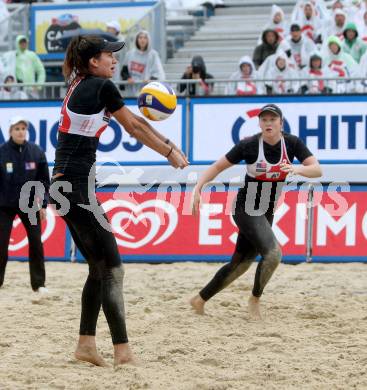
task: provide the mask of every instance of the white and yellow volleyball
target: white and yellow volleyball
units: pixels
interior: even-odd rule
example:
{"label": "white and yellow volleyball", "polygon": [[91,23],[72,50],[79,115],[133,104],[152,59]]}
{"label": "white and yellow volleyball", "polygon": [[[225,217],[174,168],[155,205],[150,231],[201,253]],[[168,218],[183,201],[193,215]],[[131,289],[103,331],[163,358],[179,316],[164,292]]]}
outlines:
{"label": "white and yellow volleyball", "polygon": [[166,119],[174,112],[177,105],[177,98],[175,93],[173,89],[168,85],[157,81],[153,81],[144,86],[141,90],[138,97],[138,104],[140,112],[147,118],[153,121],[160,121]]}

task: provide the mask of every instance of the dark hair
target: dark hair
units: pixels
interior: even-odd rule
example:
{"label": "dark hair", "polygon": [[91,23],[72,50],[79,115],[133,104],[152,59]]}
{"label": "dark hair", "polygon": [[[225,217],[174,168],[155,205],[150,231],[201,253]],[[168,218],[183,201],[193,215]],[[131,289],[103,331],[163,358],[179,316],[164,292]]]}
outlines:
{"label": "dark hair", "polygon": [[[136,35],[135,44],[138,49],[142,51],[147,51],[149,47],[149,36],[147,32],[143,30],[144,31],[141,31]],[[145,35],[147,38],[147,45],[145,49],[143,50],[141,49],[139,44],[138,41],[138,40],[141,35]]]}
{"label": "dark hair", "polygon": [[[81,76],[85,76],[90,73],[89,68],[89,59],[92,57],[87,54],[90,52],[91,48],[99,44],[100,44],[101,38],[97,36],[90,35],[88,36],[77,36],[72,39],[67,48],[65,58],[63,65],[63,74],[67,82],[71,82],[77,77]],[[93,57],[98,58],[102,53],[98,53],[92,56]]]}

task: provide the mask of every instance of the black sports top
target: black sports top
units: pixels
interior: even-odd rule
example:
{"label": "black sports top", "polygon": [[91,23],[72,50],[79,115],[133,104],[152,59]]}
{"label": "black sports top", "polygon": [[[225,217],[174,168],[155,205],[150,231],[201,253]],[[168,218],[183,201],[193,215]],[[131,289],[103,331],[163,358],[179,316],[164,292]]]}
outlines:
{"label": "black sports top", "polygon": [[[238,200],[243,201],[250,200],[246,198],[250,182],[256,182],[255,188],[251,185],[252,192],[255,197],[255,208],[258,208],[261,195],[270,190],[270,205],[273,207],[279,195],[281,187],[277,188],[277,183],[283,183],[287,175],[280,170],[280,163],[292,163],[295,157],[302,163],[307,158],[313,155],[299,137],[286,133],[282,134],[282,138],[276,145],[271,145],[264,142],[260,133],[249,137],[247,137],[234,146],[226,155],[226,157],[230,163],[235,164],[245,161],[247,165],[247,172],[243,188],[239,191]],[[265,185],[264,182],[271,182],[271,185]]]}
{"label": "black sports top", "polygon": [[88,77],[76,79],[71,85],[63,102],[60,119],[58,137],[53,174],[60,173],[69,176],[88,177],[91,169],[96,160],[96,152],[100,135],[107,127],[112,113],[124,106],[124,102],[116,86],[108,79],[92,76],[86,76]]}

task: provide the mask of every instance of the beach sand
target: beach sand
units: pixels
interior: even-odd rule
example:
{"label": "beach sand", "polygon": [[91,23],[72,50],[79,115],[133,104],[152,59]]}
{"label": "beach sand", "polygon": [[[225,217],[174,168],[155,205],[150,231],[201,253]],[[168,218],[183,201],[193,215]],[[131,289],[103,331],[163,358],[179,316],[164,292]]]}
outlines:
{"label": "beach sand", "polygon": [[367,264],[320,264],[280,265],[267,287],[262,300],[264,320],[260,322],[251,320],[247,311],[247,300],[251,292],[255,267],[207,303],[205,316],[194,315],[187,302],[215,273],[221,264],[185,263],[153,265],[145,264],[126,264],[124,290],[130,343],[141,366],[123,366],[113,369],[112,346],[106,321],[102,312],[98,323],[97,342],[99,350],[111,366],[104,369],[74,360],[73,356],[78,334],[81,290],[87,274],[86,264],[47,263],[47,285],[50,291],[50,298],[34,301],[36,294],[30,290],[28,263],[9,262],[4,285],[0,290],[0,390],[29,389],[141,389],[206,390],[249,389],[367,389]]}

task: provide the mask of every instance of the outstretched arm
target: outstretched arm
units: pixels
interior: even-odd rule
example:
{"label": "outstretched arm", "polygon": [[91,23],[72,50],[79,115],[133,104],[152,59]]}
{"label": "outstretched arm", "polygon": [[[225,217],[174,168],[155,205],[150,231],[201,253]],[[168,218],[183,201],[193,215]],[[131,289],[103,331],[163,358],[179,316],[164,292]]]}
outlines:
{"label": "outstretched arm", "polygon": [[144,119],[144,118],[133,113],[132,113],[135,117],[136,120],[140,122],[144,125],[148,127],[151,132],[158,138],[165,143],[172,147],[181,154],[186,160],[188,164],[188,162],[186,157],[183,153],[173,142],[164,136],[154,128],[150,125],[151,124]]}
{"label": "outstretched arm", "polygon": [[322,176],[322,172],[321,167],[318,161],[315,156],[310,156],[303,161],[301,165],[284,164],[281,169],[283,170],[281,171],[287,172],[294,175],[300,175],[309,178],[314,178]]}
{"label": "outstretched arm", "polygon": [[127,107],[123,106],[112,114],[116,119],[124,128],[129,134],[148,147],[165,157],[166,157],[173,167],[182,169],[188,165],[188,161],[182,152],[173,144],[164,143],[165,137],[151,126],[142,118],[132,113]]}
{"label": "outstretched arm", "polygon": [[201,176],[193,192],[192,199],[192,211],[194,215],[198,214],[199,210],[201,192],[204,185],[211,181],[219,174],[226,169],[232,166],[233,164],[229,162],[227,158],[224,156],[218,160],[213,164],[206,170],[204,172]]}

